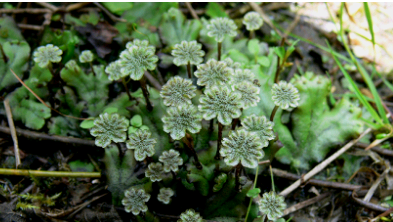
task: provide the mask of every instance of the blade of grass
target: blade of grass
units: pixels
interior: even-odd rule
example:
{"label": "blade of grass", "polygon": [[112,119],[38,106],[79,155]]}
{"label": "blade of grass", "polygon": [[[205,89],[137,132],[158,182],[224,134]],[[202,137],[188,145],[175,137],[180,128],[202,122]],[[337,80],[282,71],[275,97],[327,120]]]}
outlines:
{"label": "blade of grass", "polygon": [[371,39],[373,44],[374,54],[374,63],[375,61],[375,54],[376,56],[375,47],[375,38],[373,28],[373,24],[370,10],[367,2],[363,2],[364,6],[365,13],[367,20],[369,28],[370,33],[371,35]]}
{"label": "blade of grass", "polygon": [[329,41],[326,41],[331,51],[331,53],[336,63],[339,67],[341,71],[352,87],[354,91],[354,92],[359,100],[363,105],[370,113],[373,119],[377,122],[381,124],[382,124],[382,121],[379,115],[378,114],[370,104],[365,97],[360,91],[358,87],[354,81],[346,71],[343,67],[341,63],[336,57],[333,52],[333,50],[328,42]]}
{"label": "blade of grass", "polygon": [[[348,43],[346,42],[344,37],[343,22],[343,13],[344,3],[342,3],[340,9],[340,35],[342,39],[345,48],[348,53],[349,54],[352,61],[354,63],[367,85],[374,98],[377,109],[380,116],[379,121],[382,117],[383,122],[387,124],[389,124],[389,122],[386,116],[386,113],[384,108],[382,104],[382,101],[370,76],[361,64],[357,61],[349,47]],[[348,77],[350,77],[349,74]]]}

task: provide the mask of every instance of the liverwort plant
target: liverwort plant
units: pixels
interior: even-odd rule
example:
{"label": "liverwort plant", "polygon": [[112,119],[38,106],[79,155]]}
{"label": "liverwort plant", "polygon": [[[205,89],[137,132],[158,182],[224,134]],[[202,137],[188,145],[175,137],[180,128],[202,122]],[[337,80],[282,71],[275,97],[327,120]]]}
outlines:
{"label": "liverwort plant", "polygon": [[274,119],[275,114],[278,108],[280,108],[286,110],[293,108],[296,108],[299,104],[300,97],[299,96],[299,92],[297,88],[293,85],[284,81],[281,81],[277,84],[275,83],[272,88],[271,93],[272,91],[272,99],[275,104],[275,106],[272,112],[270,117],[270,121],[273,121]]}
{"label": "liverwort plant", "polygon": [[121,67],[121,62],[120,60],[116,60],[116,61],[110,63],[105,69],[105,71],[108,75],[108,79],[112,81],[115,81],[121,79],[124,86],[127,94],[130,100],[132,100],[134,99],[131,95],[128,88],[127,83],[125,77],[128,75],[123,74],[121,71],[122,65]]}
{"label": "liverwort plant", "polygon": [[217,148],[216,159],[220,159],[220,150],[221,146],[222,138],[223,125],[231,125],[232,119],[240,117],[241,113],[241,109],[244,105],[241,99],[241,95],[239,92],[231,91],[228,87],[224,86],[221,87],[217,86],[213,86],[210,88],[205,90],[204,94],[200,98],[200,104],[198,107],[203,116],[203,119],[210,120],[217,117],[218,123],[218,139]]}
{"label": "liverwort plant", "polygon": [[185,132],[188,131],[191,133],[198,133],[202,127],[201,123],[202,117],[198,110],[194,105],[183,104],[175,107],[171,107],[167,109],[167,115],[162,118],[164,125],[163,130],[171,135],[174,140],[178,140],[182,139],[183,141],[193,154],[197,168],[200,169],[202,168],[197,155],[190,140],[192,137]]}
{"label": "liverwort plant", "polygon": [[177,172],[179,167],[179,166],[183,164],[183,160],[180,156],[180,153],[177,151],[173,149],[172,149],[168,151],[164,151],[159,158],[159,161],[163,163],[164,165],[164,171],[167,172],[174,171],[172,172]]}
{"label": "liverwort plant", "polygon": [[160,191],[159,195],[158,193],[157,199],[161,202],[165,204],[169,204],[171,200],[171,198],[174,194],[174,191],[170,188],[161,188]]}
{"label": "liverwort plant", "polygon": [[196,96],[196,86],[192,85],[192,81],[187,79],[184,79],[178,76],[174,76],[176,77],[173,77],[163,86],[161,90],[160,95],[163,99],[163,101],[164,105],[169,106],[177,106],[183,104],[192,104],[191,99]]}
{"label": "liverwort plant", "polygon": [[98,115],[100,116],[94,120],[94,126],[90,131],[91,135],[95,136],[95,144],[100,147],[105,148],[110,145],[111,141],[117,143],[126,141],[127,134],[126,132],[129,126],[129,122],[126,118],[115,113],[110,114],[106,113]]}
{"label": "liverwort plant", "polygon": [[258,138],[256,134],[249,132],[244,129],[240,129],[238,130],[230,132],[228,137],[223,139],[222,148],[220,151],[220,153],[223,158],[225,163],[230,166],[236,166],[236,170],[235,174],[236,178],[236,181],[239,185],[239,178],[242,167],[254,168],[258,167],[258,160],[263,158],[264,154],[263,150],[263,145],[259,138]]}
{"label": "liverwort plant", "polygon": [[254,114],[250,115],[252,116],[248,116],[243,119],[242,120],[242,125],[244,129],[257,135],[261,141],[263,147],[267,147],[269,143],[269,141],[274,139],[275,138],[273,130],[274,123],[270,121],[264,116],[257,116]]}
{"label": "liverwort plant", "polygon": [[151,178],[149,179],[153,182],[157,181],[161,181],[163,179],[162,177],[164,173],[164,171],[162,163],[158,162],[159,163],[151,163],[148,165],[148,169],[145,170],[145,176]]}
{"label": "liverwort plant", "polygon": [[180,219],[176,222],[203,222],[203,220],[199,213],[195,212],[195,210],[193,209],[188,209],[180,215]]}
{"label": "liverwort plant", "polygon": [[82,51],[79,57],[79,61],[82,63],[89,63],[90,66],[93,74],[96,76],[97,76],[93,67],[93,63],[92,62],[94,58],[94,57],[93,53],[89,50],[85,50],[83,51]]}
{"label": "liverwort plant", "polygon": [[216,18],[211,20],[210,23],[207,27],[208,33],[206,34],[210,37],[214,37],[218,44],[218,59],[216,60],[220,61],[221,60],[221,56],[222,40],[223,42],[225,36],[229,36],[233,37],[237,35],[237,27],[233,20],[227,18],[223,18],[219,17],[221,18]]}
{"label": "liverwort plant", "polygon": [[195,75],[198,79],[197,84],[201,86],[205,86],[209,88],[215,85],[225,85],[231,81],[233,74],[233,69],[229,68],[226,63],[222,61],[218,61],[214,59],[210,59],[206,64],[202,64],[197,66],[198,70],[195,73]]}
{"label": "liverwort plant", "polygon": [[259,13],[252,11],[253,12],[249,12],[244,16],[243,23],[246,27],[247,30],[250,31],[250,39],[254,38],[255,34],[254,31],[259,29],[263,24],[263,20]]}
{"label": "liverwort plant", "polygon": [[137,215],[141,212],[145,212],[149,209],[145,203],[150,199],[150,194],[146,193],[144,189],[138,189],[132,188],[130,189],[125,191],[125,196],[123,200],[122,199],[122,203],[125,207],[125,211],[129,213],[130,212],[131,212],[135,215]]}
{"label": "liverwort plant", "polygon": [[230,57],[228,57],[222,61],[225,62],[229,68],[232,68],[233,70],[240,69],[241,65],[242,64],[238,62],[234,62]]}
{"label": "liverwort plant", "polygon": [[135,40],[134,39],[134,43],[130,43],[129,47],[120,54],[120,58],[121,70],[122,75],[129,75],[131,79],[136,81],[140,81],[141,86],[143,94],[145,98],[148,111],[151,111],[153,108],[149,99],[149,94],[147,90],[146,81],[144,77],[144,73],[148,70],[153,70],[156,68],[156,64],[159,58],[155,54],[155,47],[147,45],[145,41]]}
{"label": "liverwort plant", "polygon": [[53,44],[49,44],[47,45],[38,47],[34,53],[33,54],[34,59],[33,60],[42,68],[48,67],[51,71],[53,75],[51,64],[54,63],[58,63],[60,62],[62,58],[61,56],[63,52],[62,51],[59,47],[53,45]]}
{"label": "liverwort plant", "polygon": [[277,194],[273,191],[271,191],[271,192],[263,194],[262,198],[258,201],[259,209],[264,215],[266,215],[269,220],[275,221],[284,215],[283,214],[283,213],[286,208],[286,204],[283,197]]}
{"label": "liverwort plant", "polygon": [[191,69],[191,64],[196,65],[197,65],[203,62],[203,58],[202,58],[205,54],[205,53],[202,49],[201,51],[202,45],[198,43],[194,40],[194,41],[187,42],[189,41],[183,41],[179,44],[175,45],[173,50],[172,50],[171,54],[175,57],[173,61],[175,65],[179,66],[183,65],[187,65],[187,68],[188,76],[191,80],[192,76]]}
{"label": "liverwort plant", "polygon": [[127,148],[129,149],[133,149],[134,153],[135,159],[139,161],[143,161],[146,157],[151,157],[154,155],[155,151],[154,147],[157,142],[156,139],[151,138],[151,134],[148,130],[144,130],[138,129],[136,132],[129,135],[129,139],[126,143]]}

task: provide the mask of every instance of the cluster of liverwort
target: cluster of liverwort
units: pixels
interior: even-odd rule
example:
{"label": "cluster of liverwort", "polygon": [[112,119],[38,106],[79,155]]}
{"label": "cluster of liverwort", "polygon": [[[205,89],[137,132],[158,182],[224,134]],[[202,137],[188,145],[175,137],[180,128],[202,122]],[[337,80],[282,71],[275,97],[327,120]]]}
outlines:
{"label": "cluster of liverwort", "polygon": [[[203,63],[205,53],[202,49],[202,45],[194,41],[183,41],[178,44],[174,45],[171,53],[174,57],[173,63],[178,66],[186,66],[188,78],[177,76],[172,77],[162,88],[160,93],[163,103],[167,108],[167,112],[162,118],[164,125],[163,130],[170,135],[173,140],[181,140],[192,154],[196,168],[202,171],[203,167],[193,146],[192,135],[201,132],[203,119],[210,121],[210,126],[214,126],[214,120],[218,123],[218,135],[217,148],[215,157],[216,161],[223,160],[229,167],[235,167],[236,182],[239,183],[239,176],[243,167],[252,168],[258,167],[258,161],[264,157],[263,148],[268,146],[270,141],[276,138],[273,129],[273,119],[278,108],[286,110],[298,107],[299,95],[298,90],[290,83],[283,81],[273,85],[271,92],[275,106],[269,119],[264,116],[250,115],[240,119],[244,110],[256,106],[260,99],[260,87],[255,82],[255,75],[250,69],[241,69],[241,64],[233,61],[229,58],[221,60],[222,43],[225,36],[237,36],[237,27],[233,20],[226,18],[214,18],[207,27],[208,35],[217,41],[218,54],[217,59],[210,59]],[[157,141],[148,129],[139,129],[134,132],[127,132],[130,121],[116,113],[104,113],[94,119],[94,126],[90,132],[95,138],[95,145],[106,149],[112,142],[119,143],[125,142],[128,149],[134,150],[134,156],[137,161],[143,161],[147,159],[148,164],[144,174],[153,182],[158,182],[162,180],[165,173],[171,173],[176,179],[176,173],[183,164],[183,160],[179,152],[174,149],[162,152],[158,162],[152,162],[152,157],[155,153],[155,145]],[[109,64],[105,70],[111,81],[121,80],[124,85],[130,99],[134,100],[127,87],[127,77],[140,82],[148,111],[155,109],[149,99],[149,94],[144,75],[148,72],[156,69],[158,58],[155,54],[156,49],[146,40],[136,39],[126,44],[126,49],[120,53],[119,59]],[[122,202],[127,212],[131,212],[135,215],[148,210],[146,203],[151,195],[144,190],[132,187],[125,191]],[[259,210],[271,220],[281,217],[285,206],[284,198],[271,191],[263,195],[259,202]],[[53,74],[51,64],[60,62],[62,51],[53,45],[46,45],[38,48],[34,54],[34,61],[42,67],[48,67]],[[245,15],[243,22],[253,38],[255,30],[259,29],[263,23],[262,19],[258,13],[250,12]],[[161,187],[157,199],[164,204],[169,204],[176,192],[170,188]],[[191,208],[180,215],[180,221],[202,221],[202,217]],[[93,55],[90,51],[83,51],[79,57],[80,63],[89,63],[94,73],[92,65]],[[213,191],[220,190],[227,179],[227,174],[221,173],[215,180]],[[201,88],[202,94],[199,98],[199,104],[193,104],[192,99],[199,93],[192,80],[197,77],[196,84]],[[223,138],[224,127],[230,127],[228,137]],[[197,66],[197,70],[192,73],[192,65]]]}

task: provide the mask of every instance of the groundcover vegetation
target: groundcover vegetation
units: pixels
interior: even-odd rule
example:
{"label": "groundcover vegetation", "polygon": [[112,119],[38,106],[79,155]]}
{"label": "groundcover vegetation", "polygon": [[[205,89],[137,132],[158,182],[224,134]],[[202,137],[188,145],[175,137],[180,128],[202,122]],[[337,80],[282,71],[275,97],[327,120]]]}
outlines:
{"label": "groundcover vegetation", "polygon": [[[378,72],[375,61],[362,61],[354,55],[346,37],[348,30],[342,29],[346,4],[340,4],[337,14],[330,16],[337,29],[334,37],[319,42],[291,33],[298,23],[273,18],[269,13],[291,13],[287,6],[274,3],[121,3],[0,3],[0,94],[4,104],[1,108],[0,179],[0,218],[5,221],[244,221],[391,221],[393,180],[390,171],[392,127],[390,113],[392,85],[387,74]],[[372,38],[367,40],[375,47],[372,15],[368,3],[361,5]],[[321,51],[311,52],[304,46],[313,46]]]}

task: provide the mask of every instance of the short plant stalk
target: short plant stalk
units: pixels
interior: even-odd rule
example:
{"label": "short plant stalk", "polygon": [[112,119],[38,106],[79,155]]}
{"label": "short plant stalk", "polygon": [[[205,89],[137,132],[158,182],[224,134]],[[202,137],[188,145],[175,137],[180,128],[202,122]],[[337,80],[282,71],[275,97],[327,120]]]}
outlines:
{"label": "short plant stalk", "polygon": [[[279,61],[281,60],[278,56],[276,71],[275,75],[275,79],[274,82],[277,83],[279,82],[279,75],[284,64],[285,64],[287,57],[285,54],[283,61]],[[281,41],[280,46],[284,46],[285,40],[285,36]]]}
{"label": "short plant stalk", "polygon": [[141,80],[140,81],[141,87],[143,94],[144,97],[146,101],[147,110],[150,112],[153,110],[153,107],[149,99],[149,94],[147,89],[145,77],[143,76]]}
{"label": "short plant stalk", "polygon": [[273,122],[274,118],[275,115],[279,107],[277,106],[276,105],[272,111],[271,115],[270,116],[270,121]]}
{"label": "short plant stalk", "polygon": [[129,89],[127,85],[127,83],[125,79],[125,78],[126,77],[122,78],[122,82],[125,88],[125,89],[130,101],[134,100],[134,99],[131,95],[129,91]]}
{"label": "short plant stalk", "polygon": [[222,143],[222,132],[224,127],[218,120],[218,137],[217,146],[217,150],[215,158],[217,160],[221,159],[220,158],[220,150]]}
{"label": "short plant stalk", "polygon": [[[250,198],[250,200],[247,211],[246,216],[244,221],[247,222],[248,216],[251,209],[252,203],[253,198]],[[253,189],[257,188],[256,187],[257,180],[258,178],[258,174],[259,166],[257,166],[256,169],[255,177],[254,182]]]}
{"label": "short plant stalk", "polygon": [[92,62],[88,63],[90,64],[91,69],[94,76],[98,76],[97,75],[95,72]]}
{"label": "short plant stalk", "polygon": [[196,152],[194,148],[193,147],[192,143],[189,138],[192,137],[188,134],[186,134],[186,136],[182,138],[182,140],[186,145],[191,152],[193,156],[195,161],[195,165],[197,169],[202,169],[202,166],[200,162]]}
{"label": "short plant stalk", "polygon": [[8,59],[1,44],[0,45],[0,49],[4,63],[7,63],[8,61]]}
{"label": "short plant stalk", "polygon": [[119,152],[119,156],[121,159],[124,155],[124,153],[122,149],[120,144],[119,143],[115,143],[118,148]]}
{"label": "short plant stalk", "polygon": [[218,61],[222,60],[221,59],[221,54],[222,46],[222,42],[218,42]]}
{"label": "short plant stalk", "polygon": [[191,66],[190,62],[188,62],[187,65],[187,70],[188,76],[191,80],[192,79]]}
{"label": "short plant stalk", "polygon": [[[236,126],[240,125],[240,118],[235,118],[237,119],[233,119],[232,124],[232,125],[231,129],[234,130],[236,129]],[[243,108],[241,108],[241,112],[243,112]]]}
{"label": "short plant stalk", "polygon": [[255,32],[256,31],[252,30],[251,29],[249,38],[251,39],[255,38]]}
{"label": "short plant stalk", "polygon": [[239,163],[236,167],[235,172],[235,186],[237,191],[239,192],[241,191],[240,178],[240,174],[243,166],[242,165],[240,161]]}

